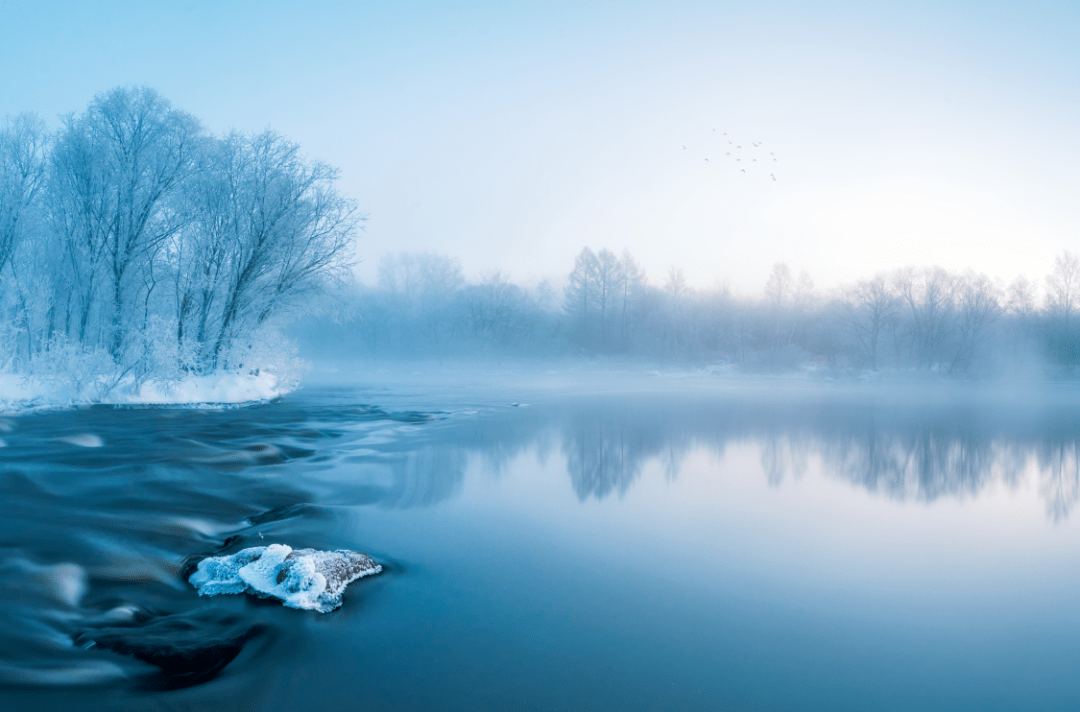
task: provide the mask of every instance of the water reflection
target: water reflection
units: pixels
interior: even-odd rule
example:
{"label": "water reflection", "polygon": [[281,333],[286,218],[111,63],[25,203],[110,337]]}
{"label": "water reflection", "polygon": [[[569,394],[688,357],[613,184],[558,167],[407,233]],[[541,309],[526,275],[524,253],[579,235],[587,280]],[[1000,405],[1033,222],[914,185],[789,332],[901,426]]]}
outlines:
{"label": "water reflection", "polygon": [[1047,512],[1055,521],[1065,518],[1080,497],[1080,458],[1077,451],[1076,439],[1066,442],[1053,442],[1043,443],[1035,449],[1040,477],[1040,492],[1047,506]]}
{"label": "water reflection", "polygon": [[[300,547],[347,548],[363,545],[340,539],[343,523],[365,505],[399,509],[433,507],[459,496],[473,468],[498,478],[511,474],[518,457],[565,464],[568,491],[577,501],[619,501],[653,471],[674,482],[692,453],[704,450],[719,460],[735,445],[756,448],[767,485],[781,489],[813,469],[891,500],[931,503],[941,499],[974,498],[999,484],[1009,490],[1034,483],[1051,522],[1068,518],[1080,497],[1080,408],[948,403],[914,405],[854,398],[781,398],[648,395],[567,398],[525,408],[495,406],[424,413],[358,405],[359,393],[313,393],[278,403],[232,411],[90,409],[24,416],[3,421],[4,447],[0,448],[0,494],[5,512],[0,522],[0,685],[62,685],[151,678],[159,688],[203,682],[220,671],[176,664],[189,659],[196,641],[216,640],[232,659],[253,661],[260,648],[249,641],[274,639],[281,631],[278,609],[225,601],[209,604],[193,599],[183,574],[200,555],[231,552],[278,538]],[[86,646],[115,652],[87,653]]]}
{"label": "water reflection", "polygon": [[384,501],[395,506],[431,505],[456,493],[471,457],[480,457],[485,469],[497,476],[515,456],[532,449],[543,459],[555,448],[565,461],[571,487],[578,500],[620,498],[633,488],[650,460],[659,463],[668,479],[676,479],[689,452],[701,447],[720,459],[732,443],[751,443],[760,449],[760,463],[769,486],[782,487],[786,481],[802,477],[816,460],[826,474],[891,500],[927,502],[977,497],[995,482],[1015,490],[1029,477],[1035,477],[1050,520],[1065,519],[1080,498],[1080,409],[953,404],[931,406],[849,401],[764,404],[748,400],[715,400],[634,396],[625,398],[597,397],[520,411],[483,415],[463,429],[450,427],[423,435],[424,446],[397,455],[392,467],[394,485],[384,490]]}
{"label": "water reflection", "polygon": [[403,508],[434,505],[453,497],[461,490],[468,458],[467,452],[459,448],[449,448],[428,444],[417,448],[398,453],[389,464],[391,484],[380,492],[379,501],[384,505]]}
{"label": "water reflection", "polygon": [[[561,450],[566,459],[568,473],[575,493],[580,501],[591,497],[602,499],[614,493],[623,496],[640,476],[646,460],[668,447],[675,447],[663,433],[649,425],[647,414],[624,409],[601,407],[572,413],[566,417],[567,422],[560,427]],[[681,455],[673,459],[681,461]]]}

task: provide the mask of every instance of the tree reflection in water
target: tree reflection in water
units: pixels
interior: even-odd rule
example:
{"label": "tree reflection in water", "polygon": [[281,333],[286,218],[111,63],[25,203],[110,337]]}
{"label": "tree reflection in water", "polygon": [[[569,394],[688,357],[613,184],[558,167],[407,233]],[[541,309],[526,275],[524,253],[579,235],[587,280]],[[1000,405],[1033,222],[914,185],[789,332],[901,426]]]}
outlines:
{"label": "tree reflection in water", "polygon": [[668,478],[677,477],[678,469],[690,445],[687,434],[659,427],[651,411],[600,404],[574,411],[564,416],[559,429],[568,472],[575,494],[582,501],[592,497],[600,500],[614,493],[623,496],[640,476],[644,462],[653,457],[664,457]]}
{"label": "tree reflection in water", "polygon": [[820,462],[825,473],[892,500],[932,502],[941,498],[975,498],[996,482],[1012,490],[1034,476],[1050,520],[1064,520],[1080,497],[1080,421],[1072,409],[952,404],[920,405],[845,400],[790,402],[675,396],[603,396],[480,417],[441,428],[429,441],[398,453],[392,466],[395,484],[384,491],[384,503],[400,506],[428,505],[455,495],[471,457],[480,458],[486,471],[500,477],[514,458],[527,451],[544,460],[554,451],[562,453],[574,495],[581,501],[624,496],[642,476],[646,463],[654,459],[670,481],[676,478],[688,454],[699,447],[720,458],[731,443],[752,443],[760,448],[760,462],[770,487],[804,476],[813,461]]}
{"label": "tree reflection in water", "polygon": [[1062,440],[1041,443],[1035,448],[1040,478],[1040,491],[1046,503],[1048,515],[1056,521],[1064,519],[1080,497],[1080,461],[1077,450],[1077,438]]}

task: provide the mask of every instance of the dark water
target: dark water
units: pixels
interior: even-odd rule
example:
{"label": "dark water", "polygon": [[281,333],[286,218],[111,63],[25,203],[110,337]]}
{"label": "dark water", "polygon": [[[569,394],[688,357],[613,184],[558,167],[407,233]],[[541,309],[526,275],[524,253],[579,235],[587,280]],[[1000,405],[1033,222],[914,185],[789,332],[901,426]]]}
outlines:
{"label": "dark water", "polygon": [[[1047,392],[1037,402],[960,389],[948,396],[827,388],[608,389],[587,394],[519,389],[483,395],[403,393],[339,387],[306,389],[280,402],[235,410],[89,409],[8,417],[0,422],[0,690],[1,709],[260,710],[1070,710],[1080,708],[1080,545],[1075,524],[1080,471],[1080,392]],[[198,557],[276,542],[292,546],[365,551],[386,567],[383,575],[351,584],[340,610],[323,616],[244,596],[197,597],[184,578]]]}

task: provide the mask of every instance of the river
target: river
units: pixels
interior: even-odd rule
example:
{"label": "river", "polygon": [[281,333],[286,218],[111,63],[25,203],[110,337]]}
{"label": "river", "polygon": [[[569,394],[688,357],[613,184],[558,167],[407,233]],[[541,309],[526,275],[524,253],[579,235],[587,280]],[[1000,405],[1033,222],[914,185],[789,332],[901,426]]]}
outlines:
{"label": "river", "polygon": [[[1080,659],[1080,543],[1075,522],[1080,491],[1080,388],[1039,385],[1037,397],[974,386],[873,387],[853,385],[639,381],[630,384],[493,384],[474,390],[317,383],[276,402],[230,409],[92,407],[4,416],[0,422],[0,709],[293,710],[316,708],[386,710],[1070,710],[1080,708],[1074,674]],[[201,557],[270,544],[366,552],[385,570],[348,586],[341,609],[324,615],[245,595],[199,597],[185,579]]]}

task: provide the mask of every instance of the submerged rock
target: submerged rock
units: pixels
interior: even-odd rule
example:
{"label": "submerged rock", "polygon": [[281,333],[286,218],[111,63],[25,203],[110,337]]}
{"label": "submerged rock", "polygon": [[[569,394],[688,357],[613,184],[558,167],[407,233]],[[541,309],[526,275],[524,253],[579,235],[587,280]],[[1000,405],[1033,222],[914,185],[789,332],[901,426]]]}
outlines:
{"label": "submerged rock", "polygon": [[366,576],[381,573],[382,567],[365,554],[344,550],[328,552],[309,549],[294,550],[287,545],[273,544],[268,546],[245,549],[231,556],[210,557],[201,561],[188,579],[201,595],[233,594],[246,592],[261,596],[278,598],[288,607],[326,613],[340,607],[344,590],[349,583]]}
{"label": "submerged rock", "polygon": [[119,621],[120,625],[109,625],[108,616],[74,637],[74,643],[81,648],[101,648],[137,659],[155,666],[161,670],[163,678],[158,684],[166,688],[178,688],[200,684],[214,678],[236,657],[247,642],[262,632],[263,628],[236,614],[204,608],[188,612],[154,616],[141,611],[132,611],[131,620]]}

